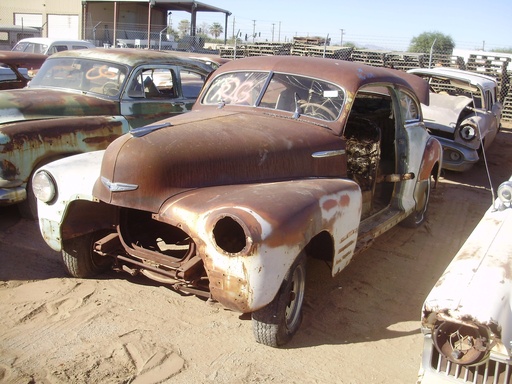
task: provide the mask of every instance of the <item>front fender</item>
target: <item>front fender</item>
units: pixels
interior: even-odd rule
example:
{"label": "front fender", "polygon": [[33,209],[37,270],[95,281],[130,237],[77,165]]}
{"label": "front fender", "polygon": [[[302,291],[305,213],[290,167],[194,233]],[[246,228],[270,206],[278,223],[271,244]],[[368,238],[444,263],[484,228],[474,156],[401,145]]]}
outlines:
{"label": "front fender", "polygon": [[[334,240],[333,274],[338,272],[351,261],[356,243],[361,211],[361,194],[358,185],[354,181],[338,179],[309,179],[271,183],[213,187],[187,192],[165,203],[155,219],[180,227],[194,239],[209,277],[212,296],[226,307],[243,312],[251,312],[268,304],[275,296],[286,273],[296,258],[314,236],[324,231],[328,232]],[[240,245],[232,246],[230,240],[241,241]],[[229,230],[222,230],[226,224]]]}
{"label": "front fender", "polygon": [[35,174],[40,171],[44,171],[50,174],[55,183],[57,194],[54,200],[48,203],[38,200],[37,204],[39,225],[41,233],[44,239],[51,248],[57,251],[61,251],[63,238],[63,227],[66,215],[71,205],[77,201],[88,201],[92,202],[97,201],[93,196],[92,192],[95,181],[99,176],[104,150],[101,150],[68,157],[48,164],[38,169]]}

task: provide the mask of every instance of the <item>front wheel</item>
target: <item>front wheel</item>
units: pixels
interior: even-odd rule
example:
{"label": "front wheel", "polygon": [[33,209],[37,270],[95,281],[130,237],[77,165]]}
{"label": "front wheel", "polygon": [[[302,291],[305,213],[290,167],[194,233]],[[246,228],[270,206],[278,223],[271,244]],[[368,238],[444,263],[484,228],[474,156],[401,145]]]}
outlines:
{"label": "front wheel", "polygon": [[107,234],[103,231],[90,233],[73,239],[66,240],[63,245],[62,254],[63,262],[71,276],[79,278],[88,278],[93,277],[109,269],[112,264],[111,258],[102,256],[93,251],[94,243]]}
{"label": "front wheel", "polygon": [[253,331],[256,341],[262,344],[273,347],[279,347],[289,342],[300,326],[302,319],[302,308],[305,290],[306,272],[306,257],[301,253],[288,272],[275,298],[268,305],[261,309],[252,313],[252,319]]}
{"label": "front wheel", "polygon": [[416,228],[423,224],[426,219],[426,215],[428,207],[431,185],[431,176],[427,180],[419,181],[416,187],[418,190],[414,192],[417,199],[416,206],[416,210],[412,214],[402,221],[402,225],[406,227],[412,228]]}

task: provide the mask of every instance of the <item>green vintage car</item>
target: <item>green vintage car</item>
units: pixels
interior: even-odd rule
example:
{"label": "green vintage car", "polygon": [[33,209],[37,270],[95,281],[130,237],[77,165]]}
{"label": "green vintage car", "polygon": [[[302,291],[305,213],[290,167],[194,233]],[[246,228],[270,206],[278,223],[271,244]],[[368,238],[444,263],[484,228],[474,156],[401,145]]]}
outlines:
{"label": "green vintage car", "polygon": [[37,218],[36,206],[30,185],[31,175],[38,167],[56,159],[71,155],[105,148],[116,138],[132,129],[169,117],[189,111],[199,93],[204,81],[213,68],[202,62],[162,52],[132,49],[89,49],[66,51],[52,55],[25,89],[7,90],[0,92],[0,206],[19,204],[22,215],[28,218]]}

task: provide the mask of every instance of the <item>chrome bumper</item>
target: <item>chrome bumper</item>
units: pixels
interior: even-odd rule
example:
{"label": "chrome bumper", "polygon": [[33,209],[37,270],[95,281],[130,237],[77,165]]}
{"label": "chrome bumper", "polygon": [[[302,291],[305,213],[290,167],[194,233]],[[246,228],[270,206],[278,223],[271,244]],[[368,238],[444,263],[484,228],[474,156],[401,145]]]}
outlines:
{"label": "chrome bumper", "polygon": [[477,150],[460,145],[460,144],[448,139],[435,136],[440,142],[443,148],[443,157],[442,168],[449,170],[461,172],[468,170],[479,160],[479,156]]}
{"label": "chrome bumper", "polygon": [[27,196],[26,190],[24,186],[20,186],[12,188],[0,188],[0,206],[6,206],[22,202],[22,201],[26,200]]}

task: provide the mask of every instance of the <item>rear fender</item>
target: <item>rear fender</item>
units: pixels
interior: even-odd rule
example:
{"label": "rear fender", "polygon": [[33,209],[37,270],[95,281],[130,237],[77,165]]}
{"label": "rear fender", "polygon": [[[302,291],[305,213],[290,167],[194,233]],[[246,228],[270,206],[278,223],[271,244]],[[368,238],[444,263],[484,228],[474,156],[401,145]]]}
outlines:
{"label": "rear fender", "polygon": [[439,179],[441,170],[442,158],[443,151],[441,143],[434,137],[430,137],[427,142],[420,167],[418,180],[427,180],[429,177],[433,176],[435,180],[435,188]]}

